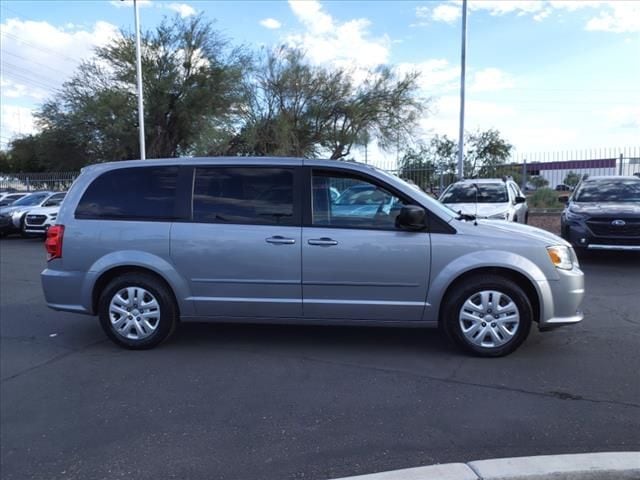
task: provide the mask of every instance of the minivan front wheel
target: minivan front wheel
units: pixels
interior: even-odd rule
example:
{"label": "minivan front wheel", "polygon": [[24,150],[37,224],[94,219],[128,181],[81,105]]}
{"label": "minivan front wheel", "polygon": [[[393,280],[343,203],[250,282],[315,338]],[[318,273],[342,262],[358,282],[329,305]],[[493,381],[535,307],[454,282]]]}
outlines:
{"label": "minivan front wheel", "polygon": [[154,347],[168,338],[174,330],[177,322],[177,310],[173,297],[165,284],[152,276],[142,273],[131,272],[119,276],[113,279],[102,292],[99,302],[99,317],[102,328],[110,339],[120,346],[132,349],[145,349]]}
{"label": "minivan front wheel", "polygon": [[444,327],[449,337],[466,350],[480,356],[494,357],[506,355],[516,350],[529,334],[533,315],[531,303],[524,291],[514,281],[495,275],[484,275],[466,279],[448,298],[445,305]]}

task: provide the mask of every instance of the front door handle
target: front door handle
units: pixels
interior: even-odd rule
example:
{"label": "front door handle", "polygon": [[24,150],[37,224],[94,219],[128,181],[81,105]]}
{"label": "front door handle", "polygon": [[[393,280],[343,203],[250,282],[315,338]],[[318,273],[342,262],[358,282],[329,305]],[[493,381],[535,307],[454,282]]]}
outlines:
{"label": "front door handle", "polygon": [[295,239],[291,238],[287,238],[282,236],[276,235],[278,236],[273,236],[265,239],[267,243],[276,244],[295,244]]}
{"label": "front door handle", "polygon": [[338,245],[338,242],[330,238],[324,237],[323,238],[317,239],[309,239],[308,242],[309,245],[324,246],[333,246]]}

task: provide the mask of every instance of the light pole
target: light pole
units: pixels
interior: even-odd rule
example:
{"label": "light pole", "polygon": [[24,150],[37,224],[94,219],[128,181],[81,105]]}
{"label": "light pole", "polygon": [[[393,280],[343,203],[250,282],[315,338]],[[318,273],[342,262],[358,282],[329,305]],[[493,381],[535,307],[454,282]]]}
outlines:
{"label": "light pole", "polygon": [[461,52],[461,72],[460,95],[460,111],[459,128],[458,151],[458,175],[459,179],[464,179],[463,149],[464,147],[464,124],[465,102],[465,84],[466,62],[466,28],[467,6],[467,0],[463,0],[462,9],[462,29]]}
{"label": "light pole", "polygon": [[136,0],[133,0],[134,8],[136,42],[136,61],[137,83],[138,108],[139,124],[140,157],[143,161],[146,157],[145,139],[144,128],[144,112],[143,99],[142,78],[141,55],[140,35],[138,6]]}

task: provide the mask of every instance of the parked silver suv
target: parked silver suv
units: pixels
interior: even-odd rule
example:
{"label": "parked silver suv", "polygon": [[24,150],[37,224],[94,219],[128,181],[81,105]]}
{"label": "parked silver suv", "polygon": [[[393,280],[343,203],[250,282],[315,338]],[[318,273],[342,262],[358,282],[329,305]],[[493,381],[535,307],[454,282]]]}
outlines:
{"label": "parked silver suv", "polygon": [[584,294],[583,274],[570,244],[555,235],[525,225],[462,217],[396,177],[369,166],[346,162],[285,158],[204,158],[133,161],[100,164],[85,168],[68,193],[46,240],[49,262],[41,277],[47,303],[52,309],[98,315],[104,331],[114,342],[129,348],[151,348],[170,336],[179,321],[204,321],[440,327],[458,344],[477,355],[498,356],[512,352],[525,340],[533,322],[541,329],[576,323],[584,318],[578,309]]}

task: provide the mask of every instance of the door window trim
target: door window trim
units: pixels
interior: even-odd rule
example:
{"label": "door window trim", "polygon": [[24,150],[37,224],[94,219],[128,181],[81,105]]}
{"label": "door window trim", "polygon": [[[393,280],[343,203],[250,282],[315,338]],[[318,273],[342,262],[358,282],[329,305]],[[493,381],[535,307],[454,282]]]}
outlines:
{"label": "door window trim", "polygon": [[408,232],[410,231],[397,228],[378,228],[368,226],[364,227],[355,226],[313,225],[313,198],[312,193],[313,173],[318,172],[363,181],[377,186],[386,190],[397,198],[406,205],[414,205],[419,206],[425,209],[426,213],[425,229],[420,231],[414,231],[410,233],[429,233],[430,229],[430,219],[432,215],[428,209],[421,204],[394,187],[376,178],[361,172],[355,172],[339,168],[331,167],[320,167],[309,166],[303,167],[303,187],[302,189],[304,201],[303,210],[303,226],[307,228],[319,228],[326,229],[376,231],[403,232]]}

